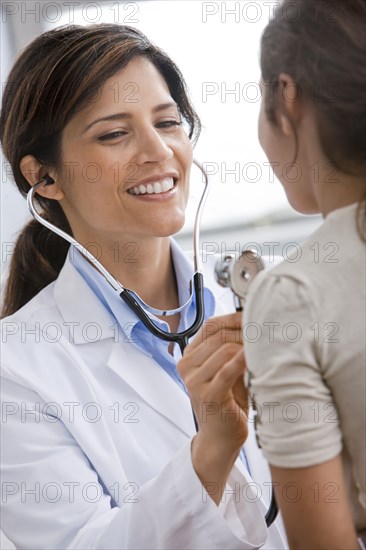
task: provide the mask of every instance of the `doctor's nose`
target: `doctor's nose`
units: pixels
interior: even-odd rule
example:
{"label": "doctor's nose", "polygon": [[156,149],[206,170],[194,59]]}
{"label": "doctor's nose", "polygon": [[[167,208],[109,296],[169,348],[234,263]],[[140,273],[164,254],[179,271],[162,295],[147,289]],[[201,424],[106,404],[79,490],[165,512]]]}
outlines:
{"label": "doctor's nose", "polygon": [[162,163],[170,159],[174,156],[173,150],[167,144],[159,133],[155,128],[151,128],[142,135],[139,140],[139,150],[136,156],[136,161],[138,164],[142,164],[146,162],[155,162]]}

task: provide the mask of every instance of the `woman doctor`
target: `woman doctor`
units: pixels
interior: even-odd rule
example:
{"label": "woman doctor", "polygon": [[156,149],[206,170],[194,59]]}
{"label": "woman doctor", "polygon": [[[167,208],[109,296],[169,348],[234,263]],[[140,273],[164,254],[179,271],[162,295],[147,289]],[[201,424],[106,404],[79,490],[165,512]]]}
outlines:
{"label": "woman doctor", "polygon": [[[18,548],[257,548],[267,541],[267,548],[283,548],[283,542],[276,526],[266,529],[259,485],[253,482],[239,453],[248,435],[246,394],[242,383],[244,368],[239,316],[235,314],[213,319],[198,333],[194,345],[187,349],[180,366],[184,384],[175,367],[180,357],[179,347],[154,338],[83,255],[38,223],[31,220],[17,240],[6,290],[2,326],[2,432],[2,529]],[[51,184],[38,187],[37,199],[46,218],[69,233],[90,250],[114,276],[153,308],[154,320],[161,327],[175,331],[189,327],[195,315],[195,297],[190,298],[191,264],[170,237],[182,227],[188,195],[192,153],[191,138],[199,134],[199,121],[187,97],[182,76],[171,60],[136,29],[114,25],[99,25],[88,27],[69,26],[45,33],[28,46],[15,63],[8,80],[1,113],[1,142],[22,195],[47,174]],[[205,287],[206,318],[220,312],[220,305],[210,289]],[[253,473],[262,459],[249,442],[245,456]],[[200,429],[196,435],[192,406]]]}

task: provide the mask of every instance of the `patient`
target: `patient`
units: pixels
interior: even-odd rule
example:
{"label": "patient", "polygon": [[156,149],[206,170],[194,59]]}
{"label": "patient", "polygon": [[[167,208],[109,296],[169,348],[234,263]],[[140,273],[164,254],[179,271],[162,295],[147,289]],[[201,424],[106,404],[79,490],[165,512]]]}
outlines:
{"label": "patient", "polygon": [[261,63],[263,96],[259,124],[260,142],[293,208],[304,214],[322,213],[323,225],[303,244],[301,257],[297,253],[253,282],[244,317],[244,323],[257,322],[261,328],[261,340],[244,344],[251,390],[258,407],[257,424],[260,444],[270,464],[278,502],[282,511],[291,548],[324,550],[359,548],[358,536],[366,543],[366,387],[365,334],[366,307],[365,216],[366,181],[366,4],[364,0],[331,1],[285,0],[263,33],[261,48]]}

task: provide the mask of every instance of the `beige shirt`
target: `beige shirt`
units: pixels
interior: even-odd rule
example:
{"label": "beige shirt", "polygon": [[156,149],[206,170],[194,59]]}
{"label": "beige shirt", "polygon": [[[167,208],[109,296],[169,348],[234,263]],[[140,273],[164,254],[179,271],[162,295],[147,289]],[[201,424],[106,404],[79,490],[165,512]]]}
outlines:
{"label": "beige shirt", "polygon": [[[355,524],[359,533],[366,530],[366,373],[365,363],[366,307],[365,303],[366,269],[365,243],[358,236],[356,226],[356,204],[330,212],[320,228],[287,259],[275,267],[257,276],[250,289],[244,316],[244,332],[246,355],[251,390],[258,409],[258,436],[265,456],[272,465],[280,467],[306,467],[327,461],[341,453]],[[336,499],[337,488],[329,484],[329,499]]]}

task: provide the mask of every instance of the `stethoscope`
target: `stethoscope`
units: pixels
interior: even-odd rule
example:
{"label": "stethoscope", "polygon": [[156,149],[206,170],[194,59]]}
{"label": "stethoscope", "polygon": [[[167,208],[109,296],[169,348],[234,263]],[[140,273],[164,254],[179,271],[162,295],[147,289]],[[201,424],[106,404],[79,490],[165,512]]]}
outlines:
{"label": "stethoscope", "polygon": [[70,235],[53,224],[43,218],[37,211],[34,204],[34,196],[38,188],[42,185],[49,185],[55,182],[48,174],[33,186],[27,194],[27,202],[30,212],[37,221],[67,241],[76,248],[85,257],[94,265],[112,287],[118,293],[120,297],[133,311],[152,334],[161,339],[166,341],[178,343],[182,354],[190,338],[196,334],[202,325],[204,320],[204,302],[203,297],[204,293],[203,274],[199,252],[200,226],[200,222],[203,208],[206,200],[209,189],[209,183],[207,174],[203,167],[198,161],[194,160],[194,164],[200,169],[204,177],[205,188],[199,203],[195,219],[194,230],[194,265],[193,286],[195,291],[196,301],[196,316],[192,325],[184,331],[177,333],[173,333],[167,332],[157,327],[135,297],[133,291],[126,288],[110,274],[102,264],[83,246]]}
{"label": "stethoscope", "polygon": [[[192,162],[199,168],[203,175],[204,189],[197,210],[194,226],[194,266],[193,285],[196,301],[196,316],[191,326],[182,332],[167,332],[156,326],[136,297],[134,292],[124,287],[97,259],[94,255],[70,235],[42,217],[37,210],[34,203],[34,197],[37,190],[40,186],[53,184],[55,180],[47,174],[30,189],[27,195],[27,205],[33,217],[45,227],[67,241],[92,263],[127,305],[137,316],[153,335],[165,341],[178,343],[182,354],[190,338],[196,334],[204,322],[204,291],[203,272],[199,250],[201,216],[207,197],[209,189],[209,182],[208,175],[203,166],[196,160]],[[248,253],[254,251],[243,251],[238,264],[232,255],[226,255],[224,259],[217,263],[215,271],[216,279],[220,285],[230,287],[234,294],[234,298],[237,311],[241,311],[250,284],[253,278],[264,266],[259,255],[255,258]],[[273,491],[272,489],[271,503],[264,519],[268,527],[272,524],[277,515],[277,507]],[[199,429],[194,415],[195,429]],[[154,311],[151,307],[149,311]]]}

